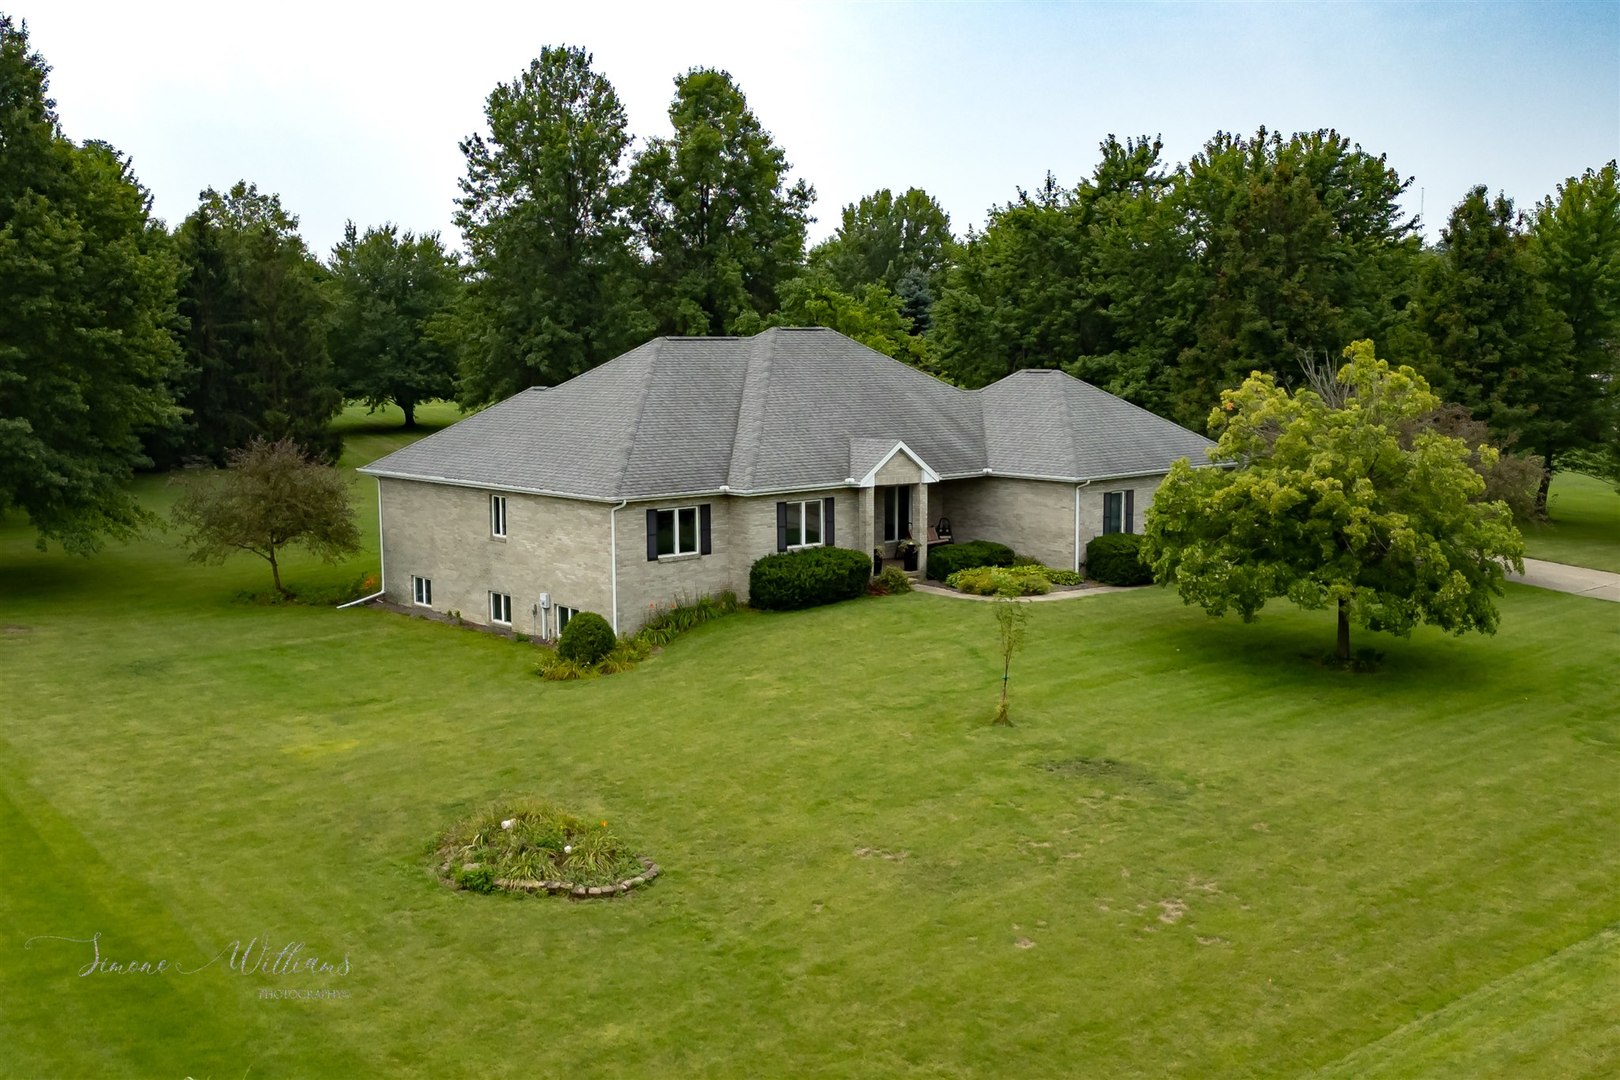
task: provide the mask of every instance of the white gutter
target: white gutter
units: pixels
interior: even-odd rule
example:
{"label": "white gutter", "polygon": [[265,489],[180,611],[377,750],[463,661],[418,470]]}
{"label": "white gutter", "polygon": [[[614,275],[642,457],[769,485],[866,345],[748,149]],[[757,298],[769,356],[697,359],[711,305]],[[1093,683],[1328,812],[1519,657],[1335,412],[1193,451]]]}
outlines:
{"label": "white gutter", "polygon": [[336,609],[340,610],[368,602],[384,595],[386,591],[386,565],[383,550],[383,516],[381,483],[379,478],[377,485],[378,518],[379,524],[379,581],[382,587],[376,592],[368,596],[342,604],[338,605]]}
{"label": "white gutter", "polygon": [[1092,484],[1091,479],[1077,485],[1075,489],[1074,512],[1074,572],[1079,573],[1081,569],[1080,524],[1080,491]]}
{"label": "white gutter", "polygon": [[617,580],[616,513],[627,505],[629,500],[625,499],[610,509],[610,586],[612,613],[611,626],[616,636],[619,631],[618,615],[619,609],[617,597]]}

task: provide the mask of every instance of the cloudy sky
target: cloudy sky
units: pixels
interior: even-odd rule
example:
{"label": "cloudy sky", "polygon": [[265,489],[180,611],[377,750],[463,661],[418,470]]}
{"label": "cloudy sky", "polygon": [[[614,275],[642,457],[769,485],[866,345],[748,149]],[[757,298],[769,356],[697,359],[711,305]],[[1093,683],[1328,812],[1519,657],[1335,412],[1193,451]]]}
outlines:
{"label": "cloudy sky", "polygon": [[68,136],[104,139],[130,154],[162,217],[175,223],[193,208],[199,190],[245,178],[281,195],[316,253],[328,253],[347,219],[457,237],[450,220],[463,163],[457,142],[481,127],[483,102],[496,83],[512,79],[545,44],[583,44],[620,93],[636,136],[665,134],[673,76],[695,65],[728,69],[796,168],[818,191],[816,239],[837,225],[839,207],[881,187],[923,186],[947,208],[958,233],[1051,171],[1067,186],[1091,171],[1104,135],[1162,134],[1170,161],[1186,161],[1214,131],[1337,129],[1414,179],[1409,204],[1433,234],[1468,187],[1483,182],[1527,207],[1570,175],[1620,155],[1620,3],[1198,3],[1142,4],[885,3],[615,4],[600,2],[322,3],[0,0],[0,8],[28,22],[34,46],[53,67],[52,88]]}

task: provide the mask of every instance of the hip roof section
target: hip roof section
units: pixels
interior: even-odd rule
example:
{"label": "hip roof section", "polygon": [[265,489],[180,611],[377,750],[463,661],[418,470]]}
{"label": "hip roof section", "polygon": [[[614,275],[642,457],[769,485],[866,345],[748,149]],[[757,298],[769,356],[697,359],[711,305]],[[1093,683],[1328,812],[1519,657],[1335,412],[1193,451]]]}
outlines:
{"label": "hip roof section", "polygon": [[748,338],[659,338],[556,387],[529,389],[362,468],[370,474],[611,501],[718,492],[745,494],[845,486],[856,460],[901,441],[943,479],[991,473],[1072,481],[1159,473],[1183,455],[1201,466],[1211,441],[1058,371],[1022,371],[976,392],[959,389],[825,328],[776,328]]}

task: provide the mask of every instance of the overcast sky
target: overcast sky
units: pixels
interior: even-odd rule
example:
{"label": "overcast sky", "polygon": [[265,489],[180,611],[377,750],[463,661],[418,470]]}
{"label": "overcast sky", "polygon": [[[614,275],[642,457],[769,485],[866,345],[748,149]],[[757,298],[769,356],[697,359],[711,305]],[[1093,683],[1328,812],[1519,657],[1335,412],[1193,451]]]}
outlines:
{"label": "overcast sky", "polygon": [[351,3],[0,0],[0,9],[28,21],[34,46],[52,66],[51,88],[69,137],[105,139],[130,155],[161,216],[175,224],[194,207],[199,190],[245,178],[280,194],[316,253],[327,255],[348,219],[459,238],[450,220],[464,163],[457,142],[482,127],[482,105],[495,84],[512,79],[545,44],[584,45],[619,92],[636,136],[666,134],[673,76],[695,65],[725,68],[738,80],[757,115],[818,193],[813,240],[835,228],[841,206],[882,187],[922,186],[944,205],[958,234],[1050,171],[1066,186],[1092,171],[1104,135],[1162,134],[1169,161],[1186,161],[1216,131],[1337,129],[1414,180],[1408,208],[1422,211],[1431,237],[1470,185],[1484,183],[1528,208],[1566,177],[1620,155],[1620,2],[1283,4],[699,3]]}

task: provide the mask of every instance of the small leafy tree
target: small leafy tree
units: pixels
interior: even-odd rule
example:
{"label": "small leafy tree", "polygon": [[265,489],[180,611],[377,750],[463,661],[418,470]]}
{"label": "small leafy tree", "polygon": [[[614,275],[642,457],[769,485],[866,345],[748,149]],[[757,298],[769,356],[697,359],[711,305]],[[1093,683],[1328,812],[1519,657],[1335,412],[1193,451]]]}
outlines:
{"label": "small leafy tree", "polygon": [[1370,340],[1350,345],[1337,380],[1344,392],[1337,408],[1308,388],[1291,394],[1257,371],[1236,390],[1226,390],[1209,423],[1220,439],[1209,454],[1214,462],[1234,467],[1193,469],[1185,458],[1176,463],[1154,497],[1142,552],[1160,582],[1175,585],[1184,600],[1218,616],[1235,607],[1247,622],[1273,597],[1285,597],[1307,610],[1336,605],[1339,619],[1336,657],[1348,661],[1351,622],[1403,636],[1421,621],[1458,634],[1472,629],[1493,634],[1499,618],[1491,596],[1500,593],[1505,563],[1522,570],[1523,541],[1505,503],[1484,500],[1486,481],[1472,461],[1492,465],[1497,452],[1487,445],[1475,449],[1422,423],[1440,404],[1424,380],[1408,366],[1394,370],[1375,356]]}
{"label": "small leafy tree", "polygon": [[998,628],[998,639],[1004,666],[1000,697],[994,721],[994,725],[1011,726],[1008,699],[1008,688],[1011,658],[1024,644],[1029,612],[1027,602],[1002,593],[995,599],[993,607]]}
{"label": "small leafy tree", "polygon": [[195,562],[221,562],[235,551],[246,551],[267,560],[271,567],[275,590],[284,597],[292,594],[282,585],[278,557],[283,548],[296,544],[331,563],[358,550],[360,537],[345,483],[336,470],[313,461],[290,438],[272,442],[256,437],[244,448],[230,452],[228,469],[222,476],[189,485],[172,510],[173,520],[187,530],[186,543]]}

